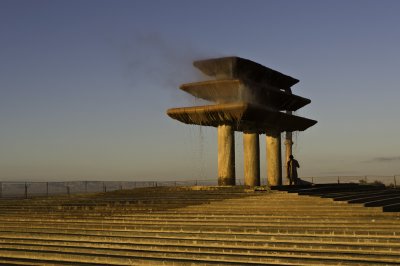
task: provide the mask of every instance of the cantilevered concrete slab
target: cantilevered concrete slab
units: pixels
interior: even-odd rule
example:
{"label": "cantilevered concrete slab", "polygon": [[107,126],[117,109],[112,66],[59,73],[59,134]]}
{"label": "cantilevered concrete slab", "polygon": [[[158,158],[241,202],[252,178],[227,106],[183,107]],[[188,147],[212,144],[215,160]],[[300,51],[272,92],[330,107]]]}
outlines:
{"label": "cantilevered concrete slab", "polygon": [[216,79],[235,79],[248,80],[254,82],[267,84],[278,89],[284,89],[289,88],[299,82],[299,80],[286,75],[257,63],[247,59],[232,56],[234,57],[229,57],[215,58],[196,61],[192,64],[206,75],[213,77]]}
{"label": "cantilevered concrete slab", "polygon": [[240,101],[268,106],[273,109],[295,111],[311,102],[311,100],[269,86],[265,84],[250,82],[246,82],[239,79],[224,79],[220,80],[214,80],[183,84],[179,87],[183,90],[195,97],[218,103],[223,103],[236,102]]}
{"label": "cantilevered concrete slab", "polygon": [[281,131],[302,131],[312,126],[317,123],[317,121],[272,110],[267,107],[241,102],[243,103],[237,103],[221,104],[201,106],[174,108],[168,110],[167,113],[170,117],[186,124],[191,124],[216,127],[221,124],[231,124],[235,131],[241,131],[252,130],[260,133],[264,133],[270,130]]}

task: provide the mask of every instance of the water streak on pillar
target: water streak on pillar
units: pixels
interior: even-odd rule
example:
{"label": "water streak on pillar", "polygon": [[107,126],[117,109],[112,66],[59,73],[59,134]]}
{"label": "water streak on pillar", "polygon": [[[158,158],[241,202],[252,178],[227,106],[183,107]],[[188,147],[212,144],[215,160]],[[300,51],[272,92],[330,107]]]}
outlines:
{"label": "water streak on pillar", "polygon": [[260,160],[259,141],[259,137],[258,133],[250,132],[243,132],[244,158],[244,182],[245,186],[260,186]]}
{"label": "water streak on pillar", "polygon": [[269,186],[282,185],[282,170],[281,147],[281,133],[279,132],[271,131],[267,133],[266,140],[266,145],[267,167],[267,181]]}
{"label": "water streak on pillar", "polygon": [[218,128],[218,185],[235,185],[235,158],[234,137],[234,131],[231,125],[219,125]]}

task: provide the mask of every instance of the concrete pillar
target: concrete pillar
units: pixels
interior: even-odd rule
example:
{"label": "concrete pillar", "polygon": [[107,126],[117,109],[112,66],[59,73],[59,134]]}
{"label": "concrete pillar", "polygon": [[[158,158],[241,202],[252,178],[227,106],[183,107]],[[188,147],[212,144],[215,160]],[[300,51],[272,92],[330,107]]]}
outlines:
{"label": "concrete pillar", "polygon": [[244,158],[244,182],[245,186],[260,186],[260,160],[259,141],[259,137],[258,133],[250,132],[243,132]]}
{"label": "concrete pillar", "polygon": [[282,133],[278,132],[271,131],[267,133],[266,140],[266,145],[267,167],[267,181],[269,186],[282,185],[282,169],[281,146],[281,134]]}
{"label": "concrete pillar", "polygon": [[292,147],[294,143],[293,144],[292,137],[292,132],[286,132],[286,136],[284,144],[285,144],[285,162],[287,163],[289,160],[289,156],[292,155]]}
{"label": "concrete pillar", "polygon": [[218,128],[218,185],[235,185],[235,159],[234,138],[234,131],[231,125],[219,125]]}
{"label": "concrete pillar", "polygon": [[293,144],[292,137],[292,132],[286,132],[286,138],[284,143],[285,145],[285,157],[284,166],[286,178],[289,184],[289,180],[288,178],[289,174],[287,170],[287,163],[289,160],[289,156],[292,155],[292,148]]}

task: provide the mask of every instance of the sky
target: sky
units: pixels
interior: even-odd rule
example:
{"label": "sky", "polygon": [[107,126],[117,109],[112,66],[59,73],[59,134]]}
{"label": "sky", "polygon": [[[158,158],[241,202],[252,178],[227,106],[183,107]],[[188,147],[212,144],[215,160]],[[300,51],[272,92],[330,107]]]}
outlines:
{"label": "sky", "polygon": [[[85,0],[0,0],[0,181],[124,180],[128,181],[217,179],[217,132],[216,128],[187,125],[171,119],[165,114],[168,108],[197,105],[199,101],[179,89],[180,84],[199,80],[202,76],[192,65],[193,60],[224,56],[238,56],[252,60],[300,80],[292,89],[295,94],[311,99],[312,103],[297,111],[297,115],[317,120],[319,124],[295,135],[294,155],[300,162],[299,176],[400,175],[399,105],[400,93],[398,82],[400,71],[400,1],[340,0],[306,0],[300,1],[278,0],[161,1]],[[235,133],[236,161],[236,176],[243,179],[243,158],[242,133]],[[266,176],[265,135],[260,135],[261,179]]]}

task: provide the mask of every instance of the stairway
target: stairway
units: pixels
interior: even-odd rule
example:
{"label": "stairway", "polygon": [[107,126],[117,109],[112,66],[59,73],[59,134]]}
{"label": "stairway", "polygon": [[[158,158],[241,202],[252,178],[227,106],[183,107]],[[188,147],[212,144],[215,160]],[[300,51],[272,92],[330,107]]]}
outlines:
{"label": "stairway", "polygon": [[66,197],[35,198],[24,200],[0,200],[0,265],[400,265],[400,214],[396,212],[383,212],[381,207],[365,207],[360,203],[351,204],[329,198],[301,195],[293,191],[256,191],[238,187],[219,187],[167,188],[159,187]]}

